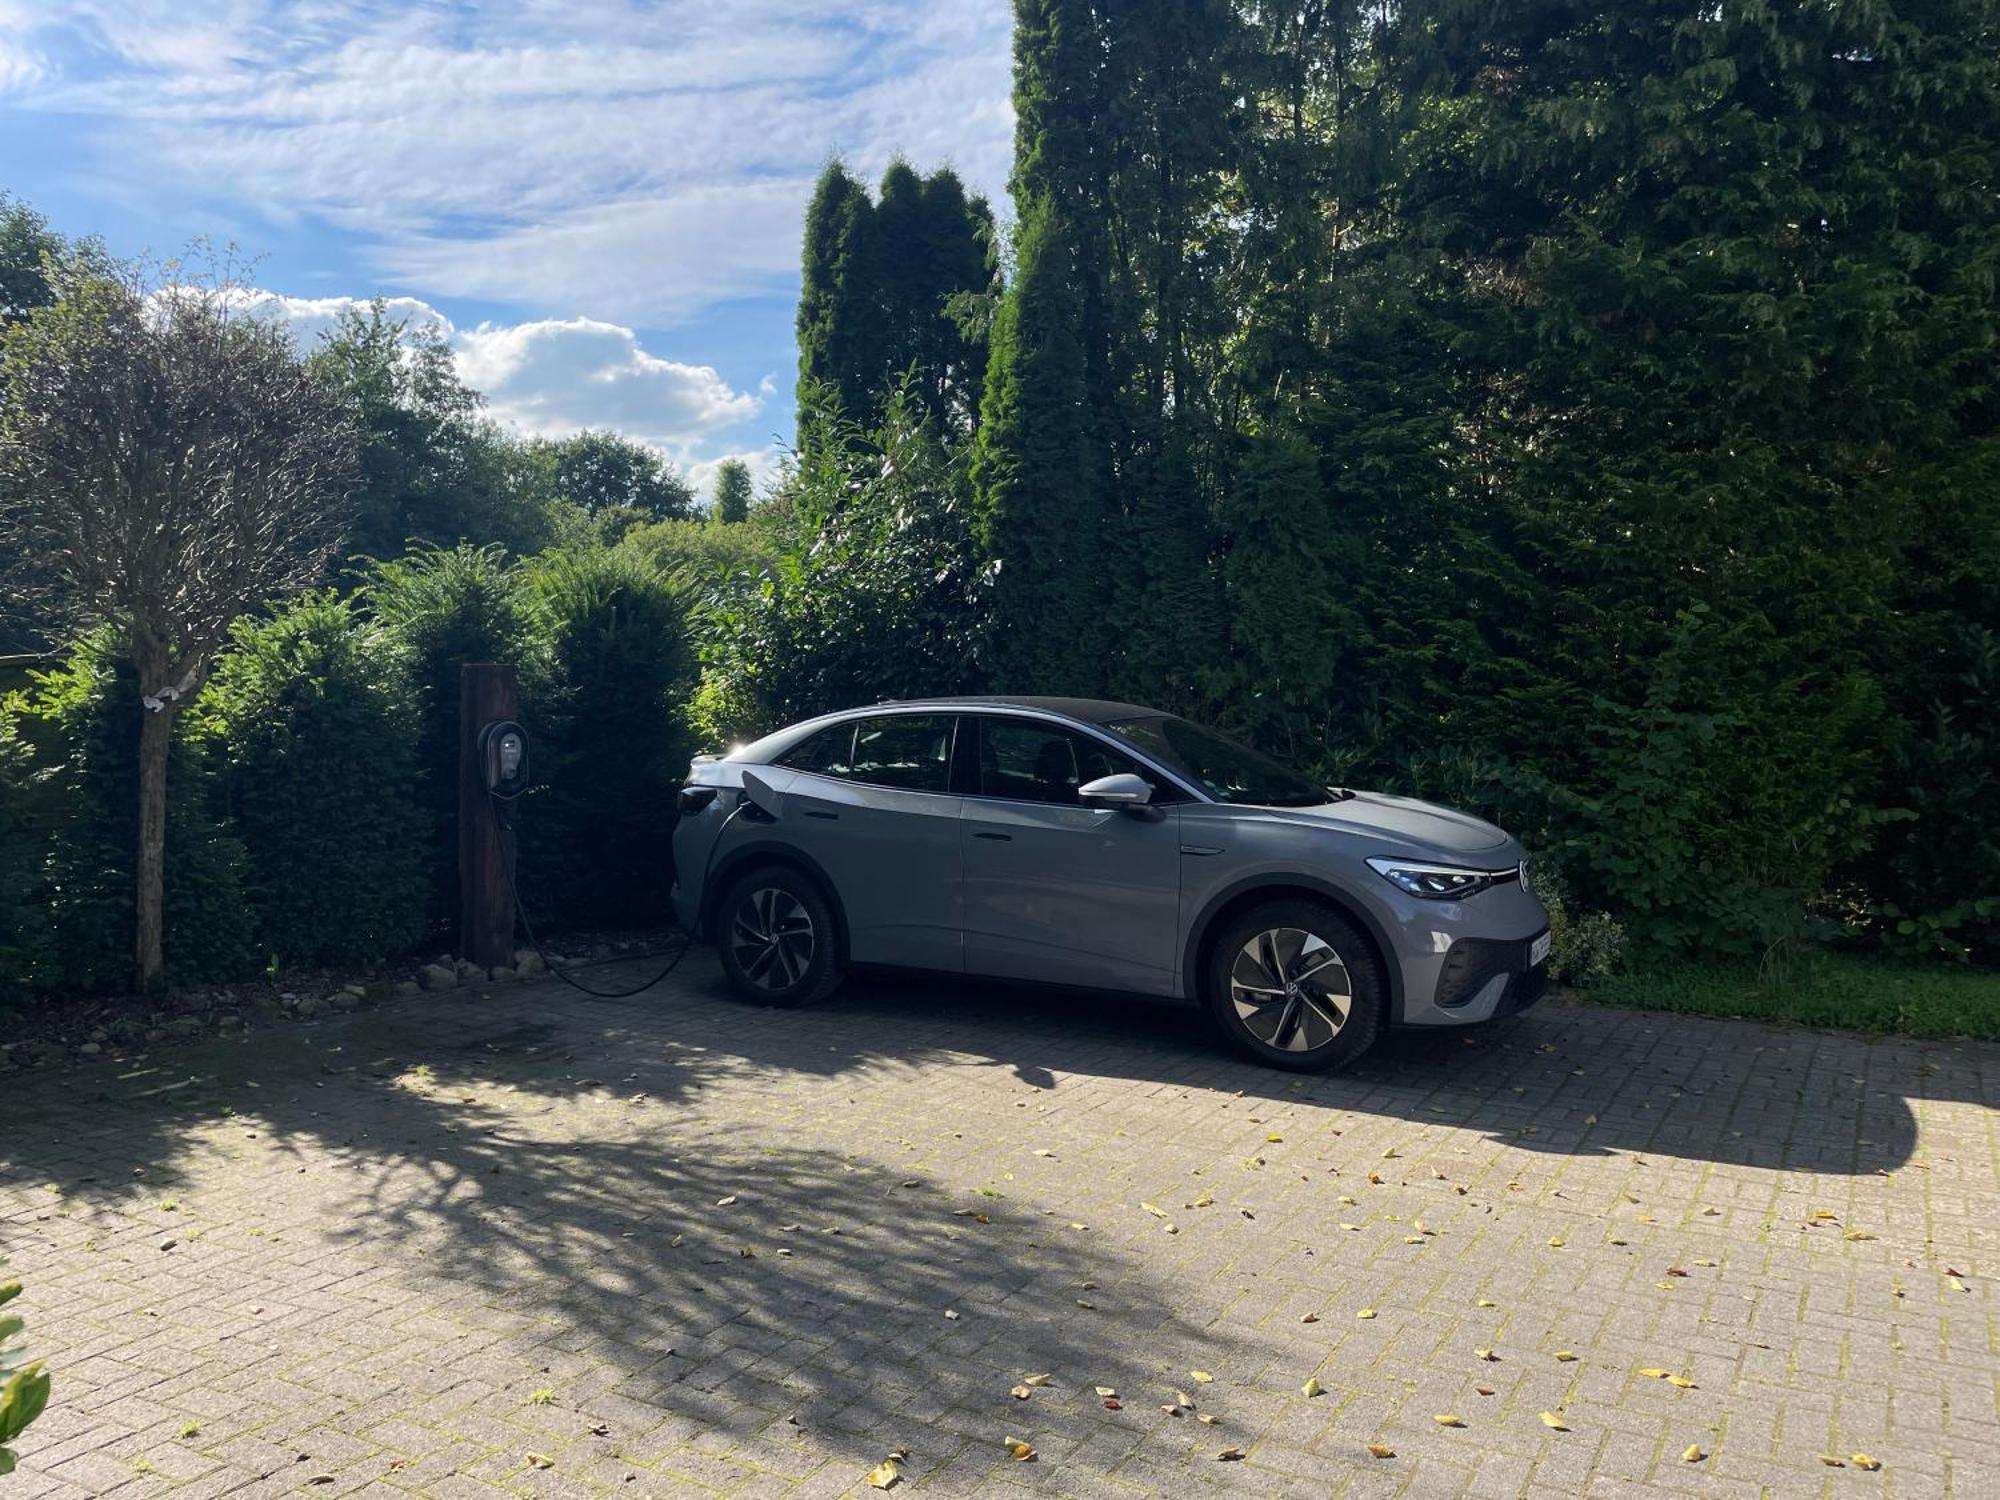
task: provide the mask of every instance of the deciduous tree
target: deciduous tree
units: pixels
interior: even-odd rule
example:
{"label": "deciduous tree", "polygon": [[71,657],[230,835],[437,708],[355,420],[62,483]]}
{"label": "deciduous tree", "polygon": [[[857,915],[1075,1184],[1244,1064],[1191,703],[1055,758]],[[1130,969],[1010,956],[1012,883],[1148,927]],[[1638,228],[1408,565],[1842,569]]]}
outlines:
{"label": "deciduous tree", "polygon": [[134,271],[111,276],[85,260],[56,266],[53,301],[19,320],[0,347],[0,533],[6,552],[50,558],[72,609],[115,626],[132,661],[142,705],[136,833],[134,966],[142,987],[158,981],[162,965],[161,899],[169,743],[173,716],[199,688],[236,617],[266,599],[313,582],[338,543],[344,501],[357,472],[354,433],[330,392],[301,365],[285,331],[233,311],[232,288],[215,280],[174,275],[151,287]]}

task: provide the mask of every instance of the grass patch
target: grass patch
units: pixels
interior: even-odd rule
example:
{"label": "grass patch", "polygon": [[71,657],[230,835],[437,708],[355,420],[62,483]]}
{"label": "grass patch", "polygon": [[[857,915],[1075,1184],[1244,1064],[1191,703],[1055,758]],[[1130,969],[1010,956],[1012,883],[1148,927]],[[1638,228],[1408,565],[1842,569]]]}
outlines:
{"label": "grass patch", "polygon": [[1587,991],[1589,998],[1610,1005],[1931,1038],[1962,1037],[2000,1041],[2000,974],[1989,970],[1921,967],[1843,955],[1817,954],[1798,962],[1785,983],[1761,982],[1755,965],[1698,963],[1663,964],[1609,977]]}

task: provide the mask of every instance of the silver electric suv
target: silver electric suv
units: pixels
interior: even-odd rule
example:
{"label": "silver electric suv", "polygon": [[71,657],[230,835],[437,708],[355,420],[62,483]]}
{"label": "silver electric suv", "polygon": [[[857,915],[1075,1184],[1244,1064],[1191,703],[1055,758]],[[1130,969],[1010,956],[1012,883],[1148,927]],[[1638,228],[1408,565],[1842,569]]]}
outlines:
{"label": "silver electric suv", "polygon": [[1439,1026],[1481,1022],[1531,1005],[1546,985],[1548,928],[1519,844],[1500,828],[1444,807],[1398,797],[1325,788],[1215,731],[1151,708],[1096,700],[1002,696],[885,703],[814,718],[692,766],[674,839],[677,915],[690,932],[714,942],[732,985],[766,1004],[803,1004],[832,990],[846,964],[889,965],[1189,998],[1204,1005],[1237,1047],[1263,1063],[1299,1071],[1330,1069],[1358,1058],[1386,1025]]}

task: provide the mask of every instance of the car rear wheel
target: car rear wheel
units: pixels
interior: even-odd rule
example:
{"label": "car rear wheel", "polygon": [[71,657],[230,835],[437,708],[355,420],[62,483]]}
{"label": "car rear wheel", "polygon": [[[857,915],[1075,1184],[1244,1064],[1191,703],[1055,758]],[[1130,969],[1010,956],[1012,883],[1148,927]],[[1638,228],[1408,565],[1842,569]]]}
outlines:
{"label": "car rear wheel", "polygon": [[1350,1064],[1370,1048],[1382,1028],[1386,1007],[1386,984],[1375,951],[1354,923],[1329,904],[1304,898],[1278,898],[1255,905],[1227,921],[1211,946],[1205,973],[1205,1001],[1212,1017],[1238,1050],[1269,1066],[1297,1072],[1327,1071]]}
{"label": "car rear wheel", "polygon": [[834,920],[830,905],[816,880],[790,868],[772,865],[752,870],[732,883],[717,909],[715,934],[723,969],[738,994],[759,1004],[790,1007],[807,1004],[830,993],[840,978]]}

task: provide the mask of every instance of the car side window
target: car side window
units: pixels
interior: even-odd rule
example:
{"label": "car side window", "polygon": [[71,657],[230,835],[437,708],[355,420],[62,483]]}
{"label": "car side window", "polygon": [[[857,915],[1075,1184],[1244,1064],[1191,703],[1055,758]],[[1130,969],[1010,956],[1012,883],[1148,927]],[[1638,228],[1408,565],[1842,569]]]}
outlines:
{"label": "car side window", "polygon": [[1138,774],[1157,784],[1159,776],[1146,774],[1136,761],[1089,737],[1054,726],[989,717],[980,721],[979,789],[982,796],[1065,805],[1079,805],[1078,787],[1101,777],[1124,773]]}
{"label": "car side window", "polygon": [[943,793],[949,790],[949,769],[956,719],[951,715],[899,715],[859,721],[856,726],[851,767],[844,774],[846,779],[880,786],[917,791]]}
{"label": "car side window", "polygon": [[856,725],[848,721],[830,727],[808,738],[778,758],[777,763],[787,768],[846,779],[852,775],[853,758],[852,751]]}

